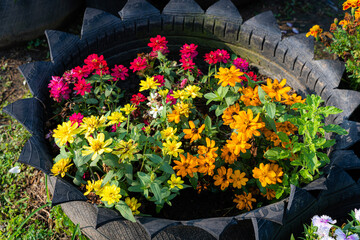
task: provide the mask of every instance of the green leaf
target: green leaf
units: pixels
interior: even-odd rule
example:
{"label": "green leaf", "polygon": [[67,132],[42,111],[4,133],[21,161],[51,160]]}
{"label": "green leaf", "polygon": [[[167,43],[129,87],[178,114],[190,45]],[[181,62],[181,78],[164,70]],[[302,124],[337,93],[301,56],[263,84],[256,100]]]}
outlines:
{"label": "green leaf", "polygon": [[276,104],[274,103],[265,103],[265,109],[267,113],[270,118],[274,119],[276,111]]}
{"label": "green leaf", "polygon": [[303,169],[299,171],[300,175],[306,180],[311,181],[313,180],[313,176],[311,175],[307,169]]}
{"label": "green leaf", "polygon": [[258,93],[260,101],[264,104],[266,103],[265,97],[266,95],[265,91],[260,87],[262,86],[259,86],[258,89]]}
{"label": "green leaf", "polygon": [[225,87],[222,86],[218,87],[217,92],[218,94],[221,98],[222,99],[224,98],[229,90],[229,87]]}
{"label": "green leaf", "polygon": [[105,97],[106,97],[110,96],[113,90],[113,87],[111,85],[107,85],[105,91]]}
{"label": "green leaf", "polygon": [[73,160],[75,165],[78,167],[80,167],[89,162],[90,161],[93,154],[88,155],[84,156],[82,154],[80,149],[75,151],[75,156]]}
{"label": "green leaf", "polygon": [[322,148],[327,148],[333,146],[336,142],[336,140],[334,139],[330,139],[332,140],[326,140],[326,141],[322,146]]}
{"label": "green leaf", "polygon": [[325,106],[327,107],[322,107],[320,111],[320,113],[324,115],[326,117],[331,114],[338,114],[344,111],[333,106]]}
{"label": "green leaf", "polygon": [[219,105],[215,111],[215,114],[217,117],[221,115],[222,113],[223,115],[223,113],[227,107],[228,106],[220,105]]}
{"label": "green leaf", "polygon": [[152,192],[153,193],[156,200],[156,201],[160,201],[162,200],[161,195],[161,190],[158,184],[153,182],[153,183],[150,184],[150,188]]}
{"label": "green leaf", "polygon": [[173,169],[167,162],[162,162],[164,163],[160,166],[160,170],[161,170],[169,174],[175,174],[174,170]]}
{"label": "green leaf", "polygon": [[284,188],[278,188],[276,191],[275,198],[276,196],[276,199],[282,198],[280,197],[282,196],[284,192]]}
{"label": "green leaf", "polygon": [[330,162],[330,160],[328,156],[326,156],[328,155],[322,152],[317,152],[316,154],[318,158],[319,156],[320,161],[323,163],[329,164]]}
{"label": "green leaf", "polygon": [[315,153],[313,152],[308,152],[310,153],[306,153],[304,156],[306,160],[307,166],[310,171],[310,173],[315,174],[315,170],[317,170],[319,166],[320,168],[321,163],[319,162],[317,157]]}
{"label": "green leaf", "polygon": [[267,128],[270,129],[271,129],[276,132],[277,132],[276,125],[274,119],[271,118],[267,115],[265,115],[264,120],[265,123]]}
{"label": "green leaf", "polygon": [[102,182],[101,187],[105,186],[106,184],[107,183],[112,179],[114,175],[114,171],[112,170],[110,170],[105,176]]}
{"label": "green leaf", "polygon": [[208,116],[206,116],[205,121],[205,129],[209,129],[209,131],[212,127],[212,122],[210,117]]}
{"label": "green leaf", "polygon": [[324,128],[323,129],[327,132],[332,132],[336,133],[340,135],[345,135],[349,133],[344,129],[338,125],[334,124],[330,124],[322,127]]}
{"label": "green leaf", "polygon": [[229,96],[225,98],[225,101],[228,106],[232,105],[239,99],[239,95],[237,94],[235,95]]}
{"label": "green leaf", "polygon": [[287,150],[279,147],[275,147],[266,151],[264,155],[265,158],[271,160],[278,160],[288,158],[290,156],[290,152]]}
{"label": "green leaf", "polygon": [[137,174],[139,178],[143,184],[144,185],[146,185],[151,182],[151,178],[150,175],[142,172],[137,172]]}
{"label": "green leaf", "polygon": [[87,98],[85,102],[88,104],[98,104],[98,100],[94,98],[89,98],[88,100]]}
{"label": "green leaf", "polygon": [[119,164],[119,157],[113,154],[109,153],[105,153],[104,156],[103,163],[105,163],[105,165],[112,167],[118,168],[122,165]]}
{"label": "green leaf", "polygon": [[277,132],[277,134],[282,142],[287,143],[291,142],[290,141],[286,133],[282,132]]}
{"label": "green leaf", "polygon": [[130,181],[134,180],[133,179],[133,166],[131,164],[127,163],[125,163],[124,165],[123,163],[125,170],[125,177]]}
{"label": "green leaf", "polygon": [[118,204],[115,205],[115,207],[120,213],[124,218],[132,222],[136,222],[136,219],[135,219],[133,214],[129,206],[124,202],[120,200]]}

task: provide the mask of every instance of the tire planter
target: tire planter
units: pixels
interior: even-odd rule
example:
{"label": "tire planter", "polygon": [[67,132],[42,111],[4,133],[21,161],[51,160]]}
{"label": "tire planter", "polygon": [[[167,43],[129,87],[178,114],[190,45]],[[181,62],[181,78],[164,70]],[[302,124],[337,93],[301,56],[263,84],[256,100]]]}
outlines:
{"label": "tire planter", "polygon": [[[83,195],[76,187],[60,178],[50,177],[50,187],[53,193],[53,205],[61,204],[64,211],[75,224],[79,223],[83,233],[91,239],[155,239],[159,240],[180,239],[289,239],[291,233],[300,233],[303,229],[302,225],[315,215],[349,200],[354,207],[360,205],[357,199],[360,195],[360,159],[350,148],[358,144],[360,137],[360,123],[348,120],[352,113],[360,105],[360,93],[351,90],[337,89],[344,70],[344,64],[338,61],[328,60],[313,60],[313,38],[306,38],[304,34],[282,39],[276,20],[271,12],[262,13],[243,23],[241,16],[230,0],[220,0],[210,7],[204,12],[198,4],[192,0],[171,0],[161,12],[144,0],[130,0],[120,12],[121,19],[100,10],[88,8],[85,13],[82,29],[81,38],[64,32],[50,30],[46,32],[51,54],[51,62],[35,62],[24,65],[19,68],[26,79],[34,98],[19,100],[3,109],[24,125],[32,135],[23,148],[19,161],[34,166],[49,175],[52,164],[52,159],[45,140],[44,123],[49,116],[51,104],[47,86],[52,75],[60,75],[66,70],[82,64],[83,59],[93,53],[102,54],[111,66],[116,63],[126,63],[135,58],[137,52],[148,51],[147,44],[149,38],[159,34],[167,37],[170,51],[179,48],[184,42],[199,44],[198,50],[207,49],[226,48],[247,59],[263,73],[273,78],[286,78],[289,85],[302,94],[316,93],[324,99],[326,105],[331,105],[344,110],[341,114],[327,118],[326,122],[339,124],[349,132],[348,136],[337,137],[337,143],[330,154],[331,164],[326,168],[324,176],[302,188],[293,187],[289,197],[279,202],[237,216],[180,221],[138,216],[136,224],[125,220],[114,211],[89,204]],[[134,83],[125,82],[123,88],[133,87]]]}
{"label": "tire planter", "polygon": [[1,0],[0,3],[0,48],[19,42],[31,40],[42,35],[45,29],[54,28],[58,27],[65,19],[81,5],[82,0],[54,0],[50,1],[46,0],[35,0],[31,1],[21,0]]}

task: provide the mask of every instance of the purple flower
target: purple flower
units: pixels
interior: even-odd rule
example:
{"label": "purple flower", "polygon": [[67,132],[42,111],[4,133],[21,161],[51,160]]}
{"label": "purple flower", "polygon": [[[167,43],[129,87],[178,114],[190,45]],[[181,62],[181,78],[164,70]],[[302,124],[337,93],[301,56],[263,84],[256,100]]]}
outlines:
{"label": "purple flower", "polygon": [[349,236],[345,236],[347,235],[340,229],[336,229],[335,234],[337,240],[359,240],[359,236],[357,234],[353,234]]}
{"label": "purple flower", "polygon": [[317,229],[316,233],[320,238],[320,239],[324,237],[329,236],[329,231],[331,228],[333,226],[331,225],[336,223],[336,220],[331,219],[329,216],[324,215],[320,217],[317,215],[312,218],[312,222],[313,226],[317,227]]}

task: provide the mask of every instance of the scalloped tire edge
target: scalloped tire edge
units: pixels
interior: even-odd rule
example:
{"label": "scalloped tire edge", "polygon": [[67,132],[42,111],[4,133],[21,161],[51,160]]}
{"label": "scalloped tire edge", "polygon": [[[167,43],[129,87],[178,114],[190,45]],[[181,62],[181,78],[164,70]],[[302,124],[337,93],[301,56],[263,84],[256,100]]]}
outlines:
{"label": "scalloped tire edge", "polygon": [[[166,36],[170,42],[175,41],[174,45],[183,43],[186,39],[195,43],[202,47],[209,47],[216,48],[225,46],[241,56],[248,59],[262,72],[274,78],[287,78],[290,86],[303,93],[316,93],[324,99],[326,104],[330,104],[345,110],[342,114],[328,120],[329,122],[340,123],[347,120],[353,111],[358,107],[360,100],[359,93],[353,91],[336,89],[339,84],[344,68],[340,62],[327,60],[313,60],[313,39],[300,35],[281,40],[281,35],[274,18],[271,12],[262,13],[243,23],[240,15],[215,15],[211,11],[188,14],[187,9],[195,3],[190,0],[181,1],[171,0],[162,13],[149,12],[145,9],[136,9],[136,4],[128,3],[127,11],[121,13],[123,20],[117,19],[112,15],[93,9],[87,9],[85,14],[81,39],[69,34],[56,31],[48,31],[47,35],[52,59],[52,67],[44,77],[34,82],[34,76],[40,73],[41,68],[33,64],[30,68],[23,67],[23,73],[35,98],[41,102],[45,108],[49,104],[42,91],[47,91],[45,77],[49,79],[53,73],[61,74],[65,70],[80,64],[82,60],[87,54],[95,52],[111,58],[110,52],[118,53],[117,57],[132,58],[138,49],[144,50],[149,37],[159,34]],[[267,220],[264,211],[268,211],[271,207],[248,213],[244,217],[252,220],[256,239],[281,239],[287,236],[314,213],[345,200],[359,195],[359,184],[345,171],[335,165],[330,168],[326,184],[327,190],[320,189],[308,187],[307,191],[294,188],[290,197],[284,202],[283,209],[273,211],[283,211],[280,221],[283,225]],[[75,223],[79,223],[83,232],[92,239],[146,239],[150,238],[147,231],[139,223],[133,224],[128,221],[114,221],[96,228],[96,208],[85,202],[74,201],[61,204],[64,211]],[[176,227],[166,228],[154,235],[154,239],[189,239],[180,237]],[[309,202],[306,209],[299,209],[289,208],[289,204],[297,200],[294,196],[306,196]],[[223,235],[210,234],[202,232],[200,239],[209,239],[218,238],[223,239]],[[187,231],[188,236],[196,236],[196,230],[185,226],[181,231]],[[216,8],[229,6],[229,0],[221,0],[222,4],[217,4]],[[173,3],[186,5],[174,12]],[[340,174],[345,181],[339,185],[333,186],[339,179]],[[297,216],[290,219],[290,211],[297,212]],[[40,86],[44,89],[35,89]],[[165,11],[172,8],[171,12]],[[14,116],[25,125],[18,117]],[[53,177],[51,181],[55,185]],[[202,230],[207,227],[201,226]],[[115,233],[120,230],[121,234]]]}

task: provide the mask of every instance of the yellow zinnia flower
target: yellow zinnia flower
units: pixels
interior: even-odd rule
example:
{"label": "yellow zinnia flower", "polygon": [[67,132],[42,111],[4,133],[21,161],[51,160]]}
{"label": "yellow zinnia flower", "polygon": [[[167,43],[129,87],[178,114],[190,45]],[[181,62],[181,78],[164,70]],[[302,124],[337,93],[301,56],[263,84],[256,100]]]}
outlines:
{"label": "yellow zinnia flower", "polygon": [[99,191],[100,189],[101,191],[101,185],[103,181],[103,179],[99,179],[101,180],[93,181],[95,180],[89,181],[89,180],[87,181],[86,190],[87,190],[84,194],[85,196],[89,194],[90,192],[95,191],[95,193]]}
{"label": "yellow zinnia flower", "polygon": [[119,201],[122,196],[120,193],[120,188],[114,185],[105,185],[99,192],[98,190],[98,195],[100,196],[102,201],[106,201],[109,205],[113,203],[119,202]]}
{"label": "yellow zinnia flower", "polygon": [[140,211],[138,209],[141,205],[142,204],[137,202],[139,201],[134,197],[133,196],[130,200],[130,197],[127,197],[125,200],[125,202],[129,207],[131,210],[134,216],[135,215],[140,214]]}
{"label": "yellow zinnia flower", "polygon": [[176,177],[175,173],[174,175],[173,173],[171,176],[171,179],[166,182],[170,185],[170,189],[172,189],[176,187],[180,189],[183,189],[183,185],[181,185],[185,182],[180,178],[182,177]]}
{"label": "yellow zinnia flower", "polygon": [[252,198],[252,194],[250,192],[249,194],[245,193],[241,195],[239,195],[235,194],[235,200],[234,198],[233,202],[238,203],[236,207],[240,210],[243,210],[245,208],[249,211],[253,208],[252,206],[252,202],[256,202],[256,199],[254,198]]}
{"label": "yellow zinnia flower", "polygon": [[128,115],[133,111],[137,109],[134,105],[128,104],[126,104],[123,108],[119,109],[124,112],[125,112],[126,115]]}
{"label": "yellow zinnia flower", "polygon": [[306,35],[306,37],[313,36],[316,38],[318,37],[318,34],[322,33],[323,30],[321,29],[319,25],[314,25],[309,31]]}
{"label": "yellow zinnia flower", "polygon": [[244,72],[240,72],[239,68],[238,70],[234,65],[229,68],[226,68],[220,67],[218,72],[216,76],[214,77],[219,79],[218,85],[222,84],[220,85],[224,87],[225,87],[229,85],[233,87],[235,86],[237,82],[241,82],[242,80],[238,77],[244,74],[242,73]]}
{"label": "yellow zinnia flower", "polygon": [[158,93],[162,98],[165,98],[169,92],[169,90],[167,89],[163,89],[165,90],[159,90]]}
{"label": "yellow zinnia flower", "polygon": [[276,180],[277,175],[274,171],[270,169],[270,164],[263,165],[265,164],[261,163],[260,164],[259,168],[255,167],[252,171],[253,173],[253,177],[259,179],[260,183],[261,183],[262,187],[266,187],[266,185],[276,184]]}
{"label": "yellow zinnia flower", "polygon": [[360,1],[358,0],[346,0],[343,4],[343,10],[346,10],[350,8],[356,8],[360,6]]}
{"label": "yellow zinnia flower", "polygon": [[120,112],[112,112],[110,116],[107,119],[109,120],[108,125],[111,125],[120,123],[125,121],[128,119]]}
{"label": "yellow zinnia flower", "polygon": [[70,121],[66,121],[68,122],[63,122],[62,125],[58,125],[56,130],[55,128],[54,131],[53,137],[54,137],[56,142],[60,147],[66,144],[67,142],[72,143],[74,142],[74,135],[75,135],[80,131],[76,128],[78,127],[78,123],[77,122],[73,123]]}
{"label": "yellow zinnia flower", "polygon": [[74,164],[70,164],[71,160],[72,159],[66,158],[65,159],[61,159],[53,165],[51,171],[55,177],[56,176],[60,174],[61,174],[61,177],[64,177],[66,172],[68,171],[69,167],[73,165]]}
{"label": "yellow zinnia flower", "polygon": [[168,140],[177,140],[178,138],[179,137],[175,135],[177,130],[177,128],[175,128],[169,127],[161,131],[161,136],[165,141]]}
{"label": "yellow zinnia flower", "polygon": [[189,98],[190,94],[187,91],[183,90],[177,90],[173,92],[174,93],[170,95],[176,99],[184,100]]}
{"label": "yellow zinnia flower", "polygon": [[141,80],[140,84],[141,88],[139,89],[139,93],[140,92],[150,89],[156,89],[157,87],[158,86],[162,84],[156,82],[154,79],[154,77],[146,77],[146,80]]}
{"label": "yellow zinnia flower", "polygon": [[138,144],[136,143],[131,139],[130,140],[126,142],[127,141],[122,140],[118,143],[115,145],[114,150],[112,153],[120,156],[120,161],[122,161],[126,159],[129,159],[130,161],[134,159],[134,154],[138,152],[139,150],[136,148]]}
{"label": "yellow zinnia flower", "polygon": [[189,121],[189,123],[190,129],[183,129],[183,131],[186,135],[183,137],[186,139],[190,139],[190,143],[197,140],[197,139],[201,139],[201,135],[200,135],[204,129],[205,128],[205,124],[201,124],[203,125],[198,129],[195,128],[195,123],[194,125],[193,121]]}
{"label": "yellow zinnia flower", "polygon": [[233,174],[232,173],[231,177],[233,180],[233,186],[234,188],[238,188],[240,189],[243,185],[244,187],[249,179],[244,177],[246,176],[245,172],[241,172],[240,170],[235,170]]}
{"label": "yellow zinnia flower", "polygon": [[178,102],[178,103],[173,106],[175,111],[176,111],[181,115],[183,115],[188,118],[189,116],[191,106],[192,107],[191,103]]}
{"label": "yellow zinnia flower", "polygon": [[163,148],[162,150],[164,154],[171,155],[174,157],[178,157],[178,154],[184,152],[184,150],[180,149],[182,142],[178,142],[175,140],[172,141],[168,140],[164,143],[163,144]]}
{"label": "yellow zinnia flower", "polygon": [[286,79],[283,79],[279,84],[279,82],[276,78],[272,84],[272,82],[270,78],[268,78],[267,81],[267,85],[262,85],[261,87],[269,96],[269,97],[273,99],[274,97],[276,100],[276,101],[280,102],[283,95],[287,95],[287,91],[288,92],[292,89],[289,87],[284,87],[286,83]]}
{"label": "yellow zinnia flower", "polygon": [[185,90],[189,95],[192,98],[197,98],[195,97],[201,98],[203,94],[200,92],[201,88],[197,86],[193,85],[188,85],[185,89]]}
{"label": "yellow zinnia flower", "polygon": [[99,156],[105,152],[108,153],[112,151],[112,149],[106,147],[108,146],[112,143],[113,139],[111,139],[111,138],[105,141],[105,136],[103,133],[99,133],[97,136],[96,140],[92,137],[87,137],[87,141],[88,140],[90,146],[84,146],[82,147],[88,150],[83,150],[82,153],[83,156],[89,155],[93,153],[91,160],[95,160],[96,157]]}
{"label": "yellow zinnia flower", "polygon": [[83,133],[84,132],[85,132],[85,136],[88,136],[96,130],[97,130],[102,127],[106,127],[105,120],[106,122],[106,117],[101,115],[100,120],[98,116],[91,116],[89,117],[85,117],[84,116],[82,125],[79,127],[79,131]]}
{"label": "yellow zinnia flower", "polygon": [[185,156],[181,154],[180,155],[180,161],[174,160],[174,163],[177,165],[173,167],[174,170],[178,170],[176,174],[179,176],[184,177],[187,175],[188,175],[191,177],[193,177],[193,173],[196,172],[197,172],[197,170],[196,166],[198,165],[195,157],[188,153],[186,159]]}

